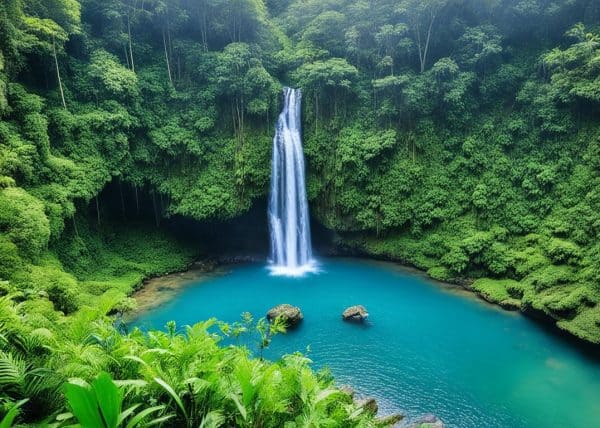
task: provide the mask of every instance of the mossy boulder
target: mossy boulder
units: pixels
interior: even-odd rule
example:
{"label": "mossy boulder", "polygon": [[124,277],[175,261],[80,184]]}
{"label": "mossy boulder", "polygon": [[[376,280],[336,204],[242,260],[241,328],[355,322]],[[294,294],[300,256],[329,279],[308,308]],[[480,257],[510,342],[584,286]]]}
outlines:
{"label": "mossy boulder", "polygon": [[373,415],[377,414],[378,410],[378,405],[374,397],[367,397],[366,398],[358,400],[356,400],[356,404],[361,408],[367,413],[369,413]]}
{"label": "mossy boulder", "polygon": [[342,313],[342,319],[349,321],[361,321],[367,318],[369,314],[364,306],[360,305],[356,305],[348,308]]}
{"label": "mossy boulder", "polygon": [[303,319],[303,315],[300,308],[293,306],[289,304],[280,304],[270,309],[267,313],[267,320],[272,321],[280,316],[284,320],[288,327],[293,327],[300,323]]}
{"label": "mossy boulder", "polygon": [[348,385],[344,385],[339,387],[339,390],[345,394],[353,398],[355,395],[355,389]]}

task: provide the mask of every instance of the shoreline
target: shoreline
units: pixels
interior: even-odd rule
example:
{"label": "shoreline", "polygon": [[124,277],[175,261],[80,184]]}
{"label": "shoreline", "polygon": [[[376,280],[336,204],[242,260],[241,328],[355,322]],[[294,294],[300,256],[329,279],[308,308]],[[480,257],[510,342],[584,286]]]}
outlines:
{"label": "shoreline", "polygon": [[156,275],[151,275],[145,278],[132,288],[129,297],[134,298],[138,306],[133,310],[125,314],[125,318],[128,322],[135,319],[145,312],[153,309],[169,300],[188,286],[203,281],[208,280],[217,275],[223,274],[227,267],[247,263],[258,263],[264,260],[260,257],[248,255],[228,256],[214,258],[207,256],[199,256],[180,270],[168,273]]}
{"label": "shoreline", "polygon": [[329,257],[354,258],[372,260],[395,264],[411,270],[417,273],[421,276],[444,287],[450,288],[448,285],[459,288],[470,294],[486,304],[500,309],[505,312],[520,314],[543,329],[547,333],[557,337],[568,345],[573,347],[596,360],[600,360],[600,343],[595,343],[582,338],[575,335],[570,332],[559,327],[556,322],[557,320],[544,312],[533,308],[518,308],[510,306],[506,306],[488,299],[484,294],[472,288],[471,284],[475,281],[471,278],[463,277],[443,281],[433,278],[424,270],[419,268],[409,261],[401,259],[397,259],[392,256],[386,255],[377,255],[371,254],[364,250],[359,248],[345,248],[338,245],[334,250],[325,256]]}
{"label": "shoreline", "polygon": [[[522,309],[505,306],[490,300],[482,293],[471,287],[473,280],[468,278],[458,278],[454,280],[443,281],[433,278],[425,271],[405,260],[401,260],[388,256],[373,255],[365,251],[354,248],[350,250],[338,247],[333,251],[324,252],[323,257],[330,258],[350,259],[354,258],[360,260],[386,263],[427,280],[443,290],[461,295],[464,298],[473,298],[490,307],[525,317],[547,333],[552,335],[591,358],[599,360],[600,344],[588,341],[558,327],[555,319],[541,311],[530,308]],[[136,309],[127,314],[126,319],[131,320],[169,300],[181,291],[191,284],[207,280],[216,275],[223,274],[227,267],[241,264],[266,262],[266,257],[247,254],[245,255],[228,255],[215,258],[204,256],[200,256],[180,271],[146,278],[132,290],[130,297],[134,298],[139,305]]]}

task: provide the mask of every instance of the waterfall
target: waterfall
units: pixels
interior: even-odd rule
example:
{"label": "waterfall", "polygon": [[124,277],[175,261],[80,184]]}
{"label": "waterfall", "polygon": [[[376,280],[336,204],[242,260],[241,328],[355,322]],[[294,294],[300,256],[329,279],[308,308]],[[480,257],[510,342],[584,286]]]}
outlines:
{"label": "waterfall", "polygon": [[283,110],[279,116],[273,141],[272,166],[270,195],[268,215],[270,234],[272,273],[278,274],[296,276],[315,269],[315,264],[312,258],[311,241],[308,208],[305,184],[305,172],[304,159],[301,136],[301,90],[287,87],[283,89],[284,101]]}

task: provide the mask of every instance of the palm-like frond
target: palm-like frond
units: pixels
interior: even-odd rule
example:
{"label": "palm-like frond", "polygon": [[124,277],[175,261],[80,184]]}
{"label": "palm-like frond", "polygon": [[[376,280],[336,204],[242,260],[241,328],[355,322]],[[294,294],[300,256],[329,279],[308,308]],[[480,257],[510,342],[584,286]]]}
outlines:
{"label": "palm-like frond", "polygon": [[225,422],[225,418],[220,411],[211,411],[206,414],[203,418],[198,428],[217,428],[222,426]]}
{"label": "palm-like frond", "polygon": [[25,378],[27,371],[27,364],[24,358],[14,355],[10,352],[6,352],[0,351],[0,385],[1,389],[8,392],[13,391],[22,391],[22,388],[25,383]]}
{"label": "palm-like frond", "polygon": [[0,390],[13,400],[30,399],[24,409],[28,412],[41,415],[53,410],[59,405],[61,399],[59,394],[57,393],[63,380],[62,378],[51,370],[44,368],[36,368],[31,365],[22,357],[14,355],[10,353],[0,351]]}

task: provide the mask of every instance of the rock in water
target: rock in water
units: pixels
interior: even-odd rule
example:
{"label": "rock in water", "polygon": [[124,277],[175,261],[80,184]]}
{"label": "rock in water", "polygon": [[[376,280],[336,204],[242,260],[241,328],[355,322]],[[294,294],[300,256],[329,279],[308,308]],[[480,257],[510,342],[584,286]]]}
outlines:
{"label": "rock in water", "polygon": [[364,306],[360,305],[356,305],[348,308],[343,312],[342,316],[344,320],[352,320],[361,321],[367,318],[369,314]]}
{"label": "rock in water", "polygon": [[445,426],[444,422],[436,416],[432,414],[428,414],[419,418],[410,428],[444,428]]}
{"label": "rock in water", "polygon": [[377,424],[381,426],[385,426],[388,427],[392,426],[396,426],[404,419],[404,415],[397,413],[386,416],[383,416],[376,419]]}
{"label": "rock in water", "polygon": [[339,390],[344,393],[348,395],[353,398],[354,398],[355,394],[355,390],[350,386],[348,385],[344,385],[339,387]]}
{"label": "rock in water", "polygon": [[303,320],[303,315],[300,308],[287,304],[281,304],[267,311],[267,320],[272,321],[278,317],[281,316],[286,323],[288,327],[292,327],[296,325]]}
{"label": "rock in water", "polygon": [[364,411],[373,415],[377,414],[378,410],[378,405],[374,397],[368,397],[360,400],[356,400],[356,404],[360,407],[364,409]]}

